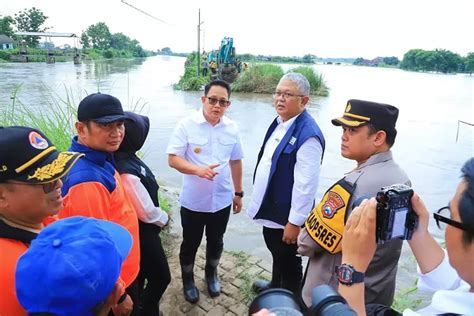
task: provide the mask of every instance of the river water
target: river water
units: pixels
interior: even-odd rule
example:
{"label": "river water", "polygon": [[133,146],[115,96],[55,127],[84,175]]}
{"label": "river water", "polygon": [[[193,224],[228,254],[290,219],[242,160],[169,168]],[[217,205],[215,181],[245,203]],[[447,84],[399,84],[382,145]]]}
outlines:
{"label": "river water", "polygon": [[[331,90],[329,97],[311,99],[308,109],[320,126],[326,138],[327,146],[321,173],[320,185],[316,198],[320,198],[325,190],[345,173],[354,167],[354,162],[340,157],[340,144],[341,128],[332,126],[330,119],[342,115],[347,99],[356,98],[393,104],[401,110],[397,124],[398,134],[393,150],[396,161],[406,170],[412,181],[414,189],[422,196],[430,210],[435,211],[448,203],[459,180],[462,163],[474,155],[474,128],[467,125],[460,125],[459,138],[456,143],[458,120],[474,122],[474,78],[467,75],[448,75],[408,72],[397,69],[391,69],[333,65],[314,65],[323,74]],[[185,58],[158,56],[146,59],[117,60],[83,64],[76,66],[71,63],[59,63],[52,65],[40,63],[18,64],[0,64],[0,106],[8,104],[12,92],[18,85],[22,85],[18,95],[23,103],[43,111],[45,86],[64,96],[66,87],[76,97],[76,105],[81,97],[98,90],[118,96],[127,109],[144,106],[142,112],[151,118],[151,131],[144,147],[145,159],[161,180],[169,187],[179,189],[181,176],[177,171],[168,167],[165,151],[169,137],[177,121],[200,107],[200,92],[173,91],[172,85],[178,81],[184,66]],[[239,123],[245,155],[244,164],[244,188],[248,198],[252,190],[252,176],[257,156],[265,131],[275,116],[271,95],[234,93],[231,97],[232,104],[228,111],[228,116]],[[243,212],[238,215],[232,215],[225,238],[225,247],[229,250],[242,250],[269,260],[269,254],[264,245],[260,226],[254,225]],[[443,234],[432,225],[431,230],[436,236],[442,238]],[[286,71],[295,65],[282,65]],[[244,198],[244,207],[248,200]]]}

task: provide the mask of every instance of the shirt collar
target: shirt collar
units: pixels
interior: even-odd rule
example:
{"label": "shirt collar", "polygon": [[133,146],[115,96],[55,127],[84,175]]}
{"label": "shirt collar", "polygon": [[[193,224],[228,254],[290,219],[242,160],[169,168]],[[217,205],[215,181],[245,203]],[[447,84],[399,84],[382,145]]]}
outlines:
{"label": "shirt collar", "polygon": [[81,153],[86,154],[84,158],[89,160],[95,163],[100,165],[104,165],[106,161],[107,161],[115,165],[115,161],[114,160],[113,155],[114,154],[101,151],[95,150],[82,144],[81,144],[77,141],[78,137],[76,136],[74,137],[73,137],[71,146],[69,150],[72,151]]}
{"label": "shirt collar", "polygon": [[383,162],[394,159],[393,158],[392,155],[392,153],[389,149],[389,151],[383,152],[373,155],[365,162],[361,164],[358,168],[359,169],[361,169],[365,167]]}
{"label": "shirt collar", "polygon": [[283,119],[279,116],[277,118],[278,125],[282,124],[282,127],[286,130],[288,130],[296,119],[297,119],[300,114],[301,116],[301,113],[299,114],[284,122],[283,123]]}

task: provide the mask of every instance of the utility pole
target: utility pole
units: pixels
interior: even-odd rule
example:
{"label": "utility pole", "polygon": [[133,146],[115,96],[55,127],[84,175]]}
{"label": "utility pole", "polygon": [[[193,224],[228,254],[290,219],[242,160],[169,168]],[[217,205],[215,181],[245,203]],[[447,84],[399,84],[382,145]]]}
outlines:
{"label": "utility pole", "polygon": [[200,76],[200,62],[201,64],[200,57],[200,34],[201,30],[200,29],[201,25],[205,22],[201,22],[200,15],[200,10],[199,8],[198,15],[198,19],[197,32],[198,38],[197,55],[197,75]]}

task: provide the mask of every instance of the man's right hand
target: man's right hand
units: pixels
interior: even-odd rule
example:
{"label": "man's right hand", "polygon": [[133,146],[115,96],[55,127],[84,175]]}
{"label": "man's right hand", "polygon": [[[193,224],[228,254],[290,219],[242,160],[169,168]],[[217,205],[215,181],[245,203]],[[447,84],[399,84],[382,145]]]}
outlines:
{"label": "man's right hand", "polygon": [[214,170],[214,169],[218,167],[221,164],[213,164],[215,165],[210,165],[206,167],[199,167],[196,173],[196,175],[200,177],[208,180],[213,181],[213,178],[219,173]]}
{"label": "man's right hand", "polygon": [[119,304],[115,305],[112,309],[115,316],[129,316],[133,310],[133,302],[129,295],[127,295],[124,301]]}

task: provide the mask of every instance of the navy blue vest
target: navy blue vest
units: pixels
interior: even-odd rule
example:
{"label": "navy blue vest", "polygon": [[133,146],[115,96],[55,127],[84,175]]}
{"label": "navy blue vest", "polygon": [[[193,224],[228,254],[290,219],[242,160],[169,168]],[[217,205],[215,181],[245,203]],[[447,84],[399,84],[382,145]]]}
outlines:
{"label": "navy blue vest", "polygon": [[[292,193],[294,181],[294,167],[296,162],[297,152],[303,143],[308,139],[315,136],[320,142],[324,156],[325,144],[325,139],[319,127],[311,115],[305,109],[296,119],[288,130],[272,156],[272,163],[266,190],[262,203],[254,219],[264,219],[272,221],[284,226],[288,223],[288,218],[291,206]],[[266,143],[278,124],[277,119],[275,119],[270,126],[265,136],[264,141],[259,153],[257,165],[255,169],[254,178],[259,163],[263,154]]]}

